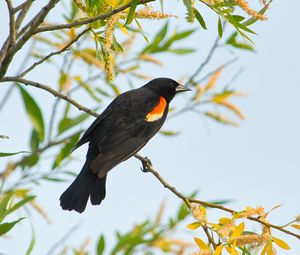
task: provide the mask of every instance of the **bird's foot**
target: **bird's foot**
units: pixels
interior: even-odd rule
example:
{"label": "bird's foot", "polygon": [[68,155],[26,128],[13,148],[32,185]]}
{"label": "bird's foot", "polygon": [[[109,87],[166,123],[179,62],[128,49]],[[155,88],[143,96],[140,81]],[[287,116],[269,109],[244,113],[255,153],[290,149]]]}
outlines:
{"label": "bird's foot", "polygon": [[142,162],[142,166],[144,166],[140,169],[145,173],[150,171],[148,170],[152,167],[152,163],[151,161],[148,157],[144,157],[141,161]]}

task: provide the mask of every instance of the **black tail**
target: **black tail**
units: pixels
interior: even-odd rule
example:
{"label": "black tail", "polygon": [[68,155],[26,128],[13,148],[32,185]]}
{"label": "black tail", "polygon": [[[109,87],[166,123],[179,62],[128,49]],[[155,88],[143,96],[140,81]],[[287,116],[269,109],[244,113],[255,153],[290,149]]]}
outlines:
{"label": "black tail", "polygon": [[60,196],[60,204],[63,209],[71,211],[74,210],[81,213],[85,210],[89,196],[92,205],[96,205],[100,204],[105,197],[106,193],[105,185],[106,183],[106,174],[103,178],[99,179],[97,175],[93,173],[89,167],[91,161],[87,159],[80,173],[73,182],[64,193]]}

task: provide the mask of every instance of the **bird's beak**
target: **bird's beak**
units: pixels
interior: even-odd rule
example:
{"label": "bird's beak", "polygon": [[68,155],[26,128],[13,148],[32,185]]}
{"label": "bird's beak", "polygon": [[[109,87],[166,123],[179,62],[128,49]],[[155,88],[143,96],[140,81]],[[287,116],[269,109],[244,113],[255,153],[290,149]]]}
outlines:
{"label": "bird's beak", "polygon": [[184,86],[179,84],[176,88],[176,93],[188,91],[190,91],[192,90]]}

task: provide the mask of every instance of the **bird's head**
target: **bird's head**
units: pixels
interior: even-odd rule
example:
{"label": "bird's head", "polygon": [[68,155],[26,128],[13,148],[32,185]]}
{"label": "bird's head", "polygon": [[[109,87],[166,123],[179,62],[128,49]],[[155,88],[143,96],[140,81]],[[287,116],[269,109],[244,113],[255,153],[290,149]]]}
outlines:
{"label": "bird's head", "polygon": [[149,89],[153,91],[159,95],[162,96],[169,102],[173,99],[176,94],[181,92],[190,91],[190,89],[180,84],[179,83],[172,79],[166,78],[156,78],[147,83],[144,87]]}

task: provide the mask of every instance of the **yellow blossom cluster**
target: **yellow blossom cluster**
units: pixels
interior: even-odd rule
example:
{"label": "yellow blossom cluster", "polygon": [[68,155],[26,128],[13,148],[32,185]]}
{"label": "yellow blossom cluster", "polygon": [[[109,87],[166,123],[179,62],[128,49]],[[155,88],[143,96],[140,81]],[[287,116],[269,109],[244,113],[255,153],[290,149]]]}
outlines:
{"label": "yellow blossom cluster", "polygon": [[105,61],[105,68],[106,76],[107,80],[113,80],[114,78],[114,71],[113,58],[110,53],[111,49],[110,49],[112,44],[115,27],[119,19],[121,14],[119,13],[117,13],[109,18],[107,21],[106,25],[105,34],[104,47],[106,52]]}
{"label": "yellow blossom cluster", "polygon": [[209,251],[211,250],[204,250],[206,249],[196,252],[192,253],[191,255],[209,255],[213,254]]}
{"label": "yellow blossom cluster", "polygon": [[136,18],[143,19],[165,19],[171,17],[175,17],[174,15],[168,14],[163,13],[158,11],[153,10],[151,7],[146,7],[142,9],[137,11],[135,15]]}
{"label": "yellow blossom cluster", "polygon": [[200,225],[205,225],[207,224],[207,220],[206,209],[202,206],[201,206],[198,204],[193,203],[192,205],[191,203],[191,211],[194,218],[196,220],[202,224]]}
{"label": "yellow blossom cluster", "polygon": [[241,8],[249,15],[259,20],[264,20],[268,19],[264,15],[259,13],[251,8],[249,6],[248,2],[244,0],[235,0],[236,4]]}
{"label": "yellow blossom cluster", "polygon": [[234,220],[232,219],[226,218],[222,218],[219,220],[222,225],[220,229],[217,230],[217,231],[221,238],[224,238],[229,237],[230,233],[231,234],[235,227]]}
{"label": "yellow blossom cluster", "polygon": [[229,241],[232,243],[236,242],[234,243],[238,246],[252,245],[250,246],[255,247],[262,245],[265,240],[263,237],[263,236],[255,234],[246,234],[248,235],[243,235],[236,237],[233,238]]}
{"label": "yellow blossom cluster", "polygon": [[250,207],[246,207],[246,210],[239,212],[235,214],[235,218],[245,218],[256,215],[261,217],[265,215],[265,212],[263,207],[255,207],[257,208]]}

